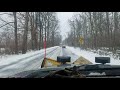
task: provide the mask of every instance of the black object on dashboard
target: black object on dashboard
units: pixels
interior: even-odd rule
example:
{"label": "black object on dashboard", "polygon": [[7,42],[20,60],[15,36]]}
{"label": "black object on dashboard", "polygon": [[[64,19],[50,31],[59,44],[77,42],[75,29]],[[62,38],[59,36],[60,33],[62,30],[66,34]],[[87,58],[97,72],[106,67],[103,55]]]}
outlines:
{"label": "black object on dashboard", "polygon": [[100,63],[105,64],[106,63],[110,63],[110,57],[95,57],[95,61],[96,63]]}
{"label": "black object on dashboard", "polygon": [[62,63],[65,64],[67,62],[71,62],[71,57],[67,56],[57,56],[57,61]]}

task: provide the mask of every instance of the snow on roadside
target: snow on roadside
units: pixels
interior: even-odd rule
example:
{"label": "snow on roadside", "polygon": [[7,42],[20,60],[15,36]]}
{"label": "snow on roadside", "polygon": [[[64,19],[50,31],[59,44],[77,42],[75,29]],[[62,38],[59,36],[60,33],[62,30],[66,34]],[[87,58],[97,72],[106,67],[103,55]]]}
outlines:
{"label": "snow on roadside", "polygon": [[114,59],[112,55],[108,56],[110,55],[100,55],[96,53],[94,53],[90,51],[81,50],[80,48],[76,48],[67,46],[67,48],[77,55],[80,56],[82,56],[90,61],[94,64],[95,64],[95,57],[110,57],[110,64],[115,65],[120,65],[120,60],[116,59]]}
{"label": "snow on roadside", "polygon": [[[11,63],[19,60],[33,55],[37,55],[36,54],[44,52],[44,49],[42,49],[40,50],[27,52],[26,54],[14,55],[8,55],[0,57],[0,66],[3,65],[10,64]],[[53,47],[47,48],[47,50],[51,50],[58,47],[59,46],[57,46]]]}

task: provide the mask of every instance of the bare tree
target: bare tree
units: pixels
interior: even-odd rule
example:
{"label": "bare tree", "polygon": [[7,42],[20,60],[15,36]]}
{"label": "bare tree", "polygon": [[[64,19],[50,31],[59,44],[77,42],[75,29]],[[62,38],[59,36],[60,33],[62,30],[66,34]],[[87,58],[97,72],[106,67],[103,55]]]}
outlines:
{"label": "bare tree", "polygon": [[22,54],[25,54],[27,50],[27,40],[28,28],[28,23],[29,19],[28,15],[29,17],[29,12],[26,12],[25,15],[25,28],[23,38],[22,50]]}
{"label": "bare tree", "polygon": [[[118,12],[82,12],[84,13],[79,13],[79,14],[74,16],[70,21],[69,19],[69,25],[70,23],[71,30],[68,34],[68,36],[65,40],[68,44],[69,45],[75,46],[75,45],[71,43],[73,42],[79,46],[79,39],[81,35],[84,39],[84,44],[79,47],[87,49],[87,48],[96,49],[102,49],[111,50],[115,50],[119,48],[120,42],[119,35],[120,35],[119,31],[120,25],[119,20],[120,22],[120,13]],[[75,41],[76,40],[78,41]]]}
{"label": "bare tree", "polygon": [[17,20],[16,13],[18,12],[13,12],[14,20],[14,25],[15,37],[15,54],[18,54],[18,45],[17,32]]}
{"label": "bare tree", "polygon": [[[24,55],[27,51],[28,50],[39,50],[43,48],[43,45],[44,37],[46,37],[47,47],[50,47],[55,45],[59,45],[59,44],[61,41],[61,37],[59,29],[59,22],[57,18],[57,16],[55,12],[9,12],[7,13],[0,13],[0,15],[7,15],[7,17],[11,19],[11,20],[4,19],[2,16],[0,16],[0,21],[3,23],[0,23],[0,28],[3,29],[2,35],[4,36],[4,40],[2,37],[2,40],[0,44],[1,48],[3,45],[5,49],[7,53],[8,54],[18,54],[18,52],[22,52]],[[7,31],[9,32],[6,32]]]}

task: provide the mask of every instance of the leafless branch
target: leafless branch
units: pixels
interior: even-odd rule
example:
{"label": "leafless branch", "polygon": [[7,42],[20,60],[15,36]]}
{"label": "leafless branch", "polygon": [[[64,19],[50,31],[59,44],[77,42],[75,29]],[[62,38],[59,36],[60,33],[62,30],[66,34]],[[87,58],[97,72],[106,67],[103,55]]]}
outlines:
{"label": "leafless branch", "polygon": [[10,25],[9,23],[15,23],[13,22],[9,22],[1,26],[0,27],[1,28],[9,24]]}
{"label": "leafless branch", "polygon": [[22,16],[24,19],[25,17],[25,15],[20,12],[17,13]]}
{"label": "leafless branch", "polygon": [[[10,24],[11,22],[10,23],[4,20],[0,17],[0,20],[6,23],[14,28],[14,26]],[[12,23],[13,23],[13,22],[12,21]]]}

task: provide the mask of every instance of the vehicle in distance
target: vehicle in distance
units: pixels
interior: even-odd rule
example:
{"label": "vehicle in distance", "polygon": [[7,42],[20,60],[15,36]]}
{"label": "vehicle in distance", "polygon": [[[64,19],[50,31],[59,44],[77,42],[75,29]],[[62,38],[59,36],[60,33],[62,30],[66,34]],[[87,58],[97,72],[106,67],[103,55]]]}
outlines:
{"label": "vehicle in distance", "polygon": [[65,44],[64,46],[63,44],[62,48],[66,48]]}

